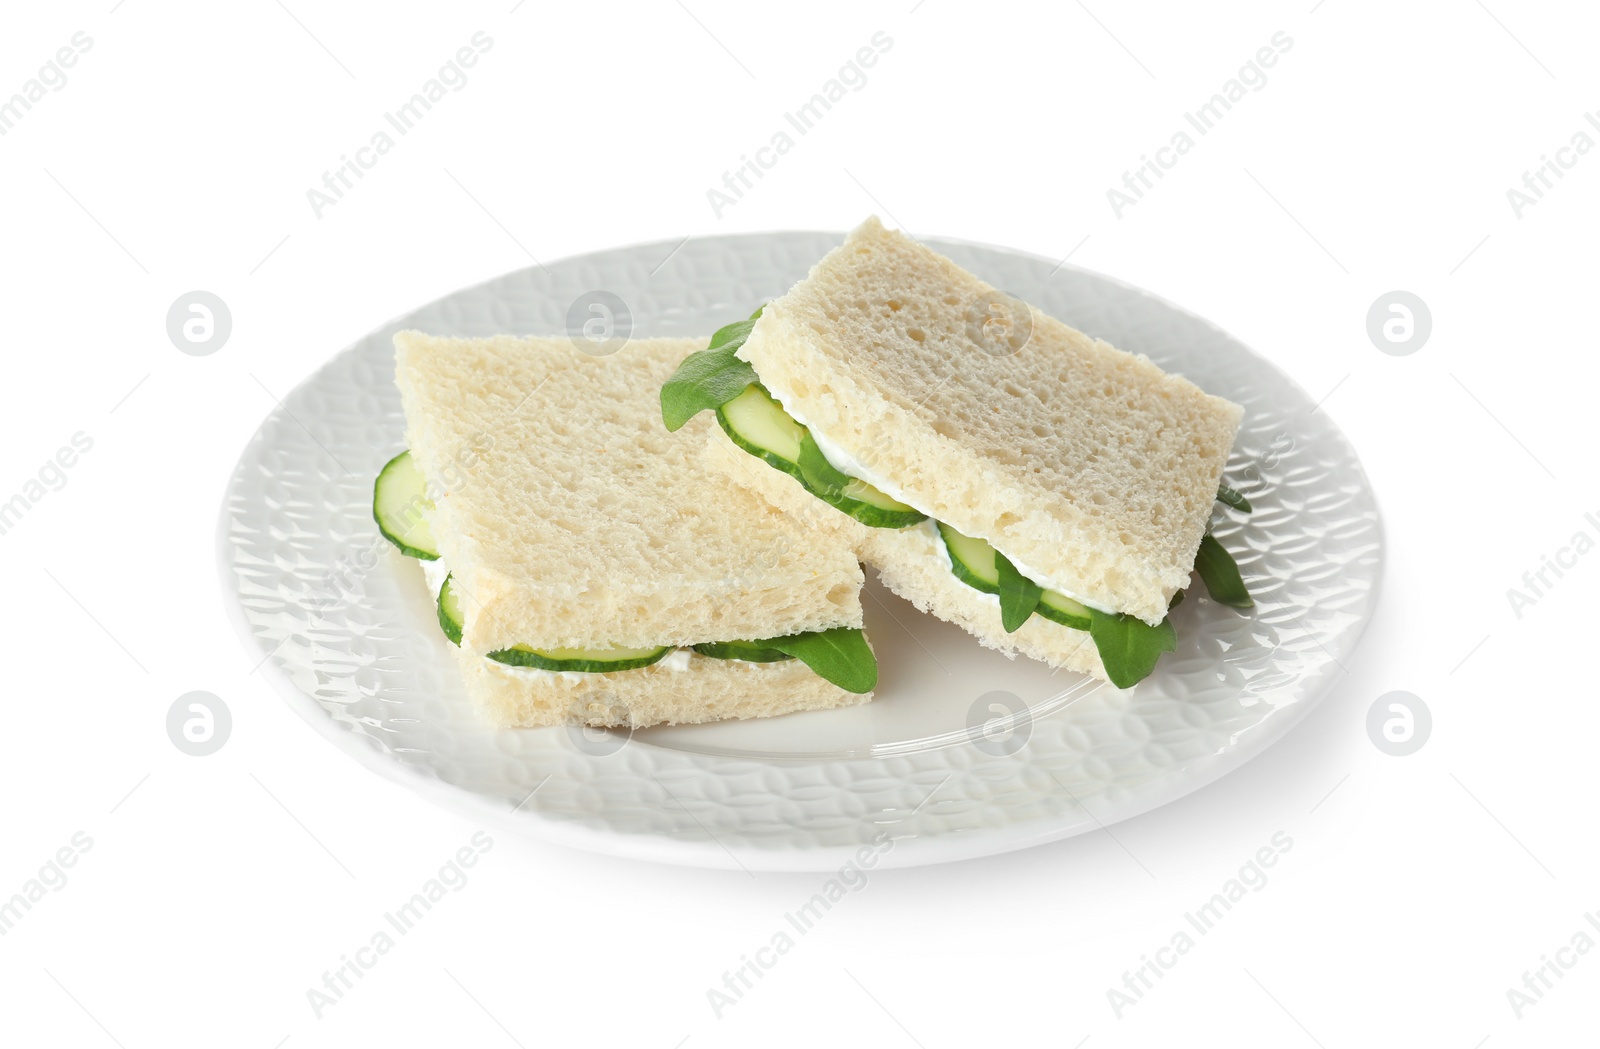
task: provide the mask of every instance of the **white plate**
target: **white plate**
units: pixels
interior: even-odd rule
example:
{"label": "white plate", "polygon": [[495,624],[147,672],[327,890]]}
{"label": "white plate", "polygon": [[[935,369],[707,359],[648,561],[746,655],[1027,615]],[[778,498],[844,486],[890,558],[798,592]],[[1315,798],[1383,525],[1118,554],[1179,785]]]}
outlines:
{"label": "white plate", "polygon": [[756,721],[654,729],[627,736],[556,729],[493,731],[468,706],[417,566],[378,537],[370,512],[372,477],[403,444],[403,419],[392,377],[392,334],[406,327],[459,336],[568,331],[569,309],[581,295],[604,289],[627,303],[634,337],[704,335],[783,292],[843,236],[837,233],[774,233],[652,244],[597,253],[519,272],[448,296],[390,323],[337,355],[268,416],[238,463],[221,514],[218,550],[228,603],[252,651],[271,654],[264,672],[308,722],[363,764],[429,798],[495,826],[582,848],[675,863],[774,870],[835,870],[866,844],[881,842],[878,865],[908,866],[999,853],[1095,829],[1181,797],[1243,764],[1295,725],[1342,672],[1373,607],[1383,551],[1377,510],[1358,460],[1337,429],[1287,377],[1217,328],[1153,296],[1106,278],[1007,250],[934,239],[927,242],[979,276],[1085,331],[1150,358],[1247,409],[1227,477],[1255,503],[1250,518],[1218,510],[1215,532],[1238,558],[1258,606],[1246,616],[1210,602],[1198,586],[1173,614],[1181,647],[1134,689],[1122,691],[1023,659],[1011,662],[873,586],[867,624],[883,665],[877,700],[863,707]]}

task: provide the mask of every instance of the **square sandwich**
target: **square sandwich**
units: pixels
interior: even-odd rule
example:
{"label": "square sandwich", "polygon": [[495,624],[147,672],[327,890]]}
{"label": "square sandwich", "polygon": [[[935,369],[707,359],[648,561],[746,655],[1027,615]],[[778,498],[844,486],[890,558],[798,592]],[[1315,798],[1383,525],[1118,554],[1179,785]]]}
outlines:
{"label": "square sandwich", "polygon": [[870,218],[781,297],[714,338],[712,349],[689,360],[662,390],[662,407],[669,428],[709,406],[718,420],[707,455],[721,469],[777,506],[845,534],[890,589],[922,609],[965,628],[986,645],[1130,686],[1176,641],[1167,613],[1199,566],[1213,598],[1237,605],[1250,603],[1235,565],[1207,531],[1242,409],[1149,362],[1087,335],[987,284],[934,251]]}
{"label": "square sandwich", "polygon": [[407,423],[408,452],[390,463],[376,486],[375,513],[385,534],[421,561],[437,595],[441,626],[456,644],[467,691],[493,721],[503,726],[591,725],[639,727],[769,715],[858,704],[871,698],[877,667],[862,633],[861,569],[847,537],[814,532],[734,483],[704,460],[702,445],[714,424],[702,418],[697,440],[666,434],[658,417],[657,389],[705,339],[635,339],[608,356],[591,356],[566,338],[440,338],[409,331],[396,335],[397,379]]}

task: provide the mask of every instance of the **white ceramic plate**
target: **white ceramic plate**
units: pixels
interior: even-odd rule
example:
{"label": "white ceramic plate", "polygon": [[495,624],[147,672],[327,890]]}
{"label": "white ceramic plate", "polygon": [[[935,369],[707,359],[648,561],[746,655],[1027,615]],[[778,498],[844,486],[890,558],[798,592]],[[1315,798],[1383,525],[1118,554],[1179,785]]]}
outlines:
{"label": "white ceramic plate", "polygon": [[1138,814],[1198,789],[1258,754],[1301,719],[1341,672],[1372,610],[1383,550],[1377,510],[1358,460],[1335,425],[1281,372],[1215,327],[1153,296],[1104,277],[1015,252],[950,241],[928,242],[981,277],[1079,328],[1151,359],[1246,407],[1228,477],[1256,506],[1249,518],[1218,509],[1214,530],[1238,559],[1258,605],[1248,616],[1211,603],[1197,586],[1173,614],[1181,648],[1129,691],[984,650],[965,634],[872,587],[867,624],[882,663],[877,699],[864,707],[754,721],[653,729],[628,736],[560,729],[491,730],[467,704],[418,567],[378,537],[370,512],[372,477],[403,444],[403,419],[392,377],[392,333],[411,326],[434,334],[559,333],[591,316],[580,296],[605,290],[626,304],[634,337],[704,335],[786,291],[842,234],[776,233],[660,243],[601,252],[511,274],[426,305],[347,348],[291,393],[261,427],[236,467],[221,516],[217,546],[228,604],[252,651],[271,654],[263,671],[307,722],[367,767],[488,824],[579,847],[667,862],[748,869],[830,870],[876,841],[881,865],[907,866],[992,854],[1067,837]]}

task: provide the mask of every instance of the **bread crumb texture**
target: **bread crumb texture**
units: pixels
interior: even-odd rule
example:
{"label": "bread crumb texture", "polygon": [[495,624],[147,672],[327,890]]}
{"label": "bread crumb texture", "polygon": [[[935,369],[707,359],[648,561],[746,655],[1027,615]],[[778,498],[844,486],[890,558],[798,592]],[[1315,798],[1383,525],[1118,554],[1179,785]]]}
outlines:
{"label": "bread crumb texture", "polygon": [[985,538],[1010,558],[1096,604],[1159,623],[1173,591],[1186,586],[1243,409],[1138,356],[1118,350],[1002,293],[933,251],[871,218],[783,296],[768,305],[740,353],[810,426],[895,483],[916,507],[967,534]]}
{"label": "bread crumb texture", "polygon": [[531,676],[461,649],[459,659],[468,695],[489,720],[500,727],[543,727],[567,724],[636,728],[662,724],[692,724],[719,720],[765,717],[805,710],[831,709],[869,702],[873,694],[852,694],[819,677],[798,660],[760,664],[691,655],[689,670],[675,671],[656,666],[608,674]]}
{"label": "bread crumb texture", "polygon": [[719,432],[708,445],[707,461],[785,513],[817,522],[817,528],[831,528],[848,537],[862,558],[876,570],[883,585],[921,610],[966,629],[982,644],[1014,658],[1018,654],[1108,681],[1100,656],[1089,634],[1034,615],[1015,632],[1005,632],[997,603],[959,580],[951,571],[940,540],[925,527],[897,529],[869,528],[822,502],[791,477],[752,457]]}
{"label": "bread crumb texture", "polygon": [[480,654],[522,643],[536,648],[683,645],[718,640],[759,639],[843,626],[860,627],[862,572],[849,542],[787,518],[704,462],[710,415],[702,414],[677,433],[666,432],[659,411],[659,387],[688,353],[705,347],[705,339],[634,339],[609,356],[589,356],[564,338],[442,338],[409,331],[396,335],[397,373],[412,454],[436,491],[433,530],[464,607],[463,651]]}

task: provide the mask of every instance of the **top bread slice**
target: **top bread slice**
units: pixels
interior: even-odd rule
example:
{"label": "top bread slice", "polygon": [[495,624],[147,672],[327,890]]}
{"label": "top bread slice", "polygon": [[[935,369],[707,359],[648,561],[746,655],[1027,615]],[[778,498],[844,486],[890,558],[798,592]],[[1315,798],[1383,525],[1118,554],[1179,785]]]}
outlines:
{"label": "top bread slice", "polygon": [[781,298],[767,304],[739,354],[786,409],[816,434],[825,453],[839,448],[872,475],[862,478],[961,532],[986,539],[1035,581],[1100,608],[1159,623],[1173,593],[1187,584],[1243,410],[1148,361],[1090,337],[1001,292],[926,247],[870,217]]}
{"label": "top bread slice", "polygon": [[814,534],[703,463],[708,415],[691,422],[692,434],[668,434],[659,415],[659,388],[686,355],[707,345],[705,339],[634,339],[609,356],[587,355],[566,338],[439,338],[408,330],[396,335],[397,375],[412,456],[435,489],[432,531],[462,600],[464,650],[483,653],[522,644],[537,648],[643,647],[776,637],[861,624],[861,569],[847,541]]}

